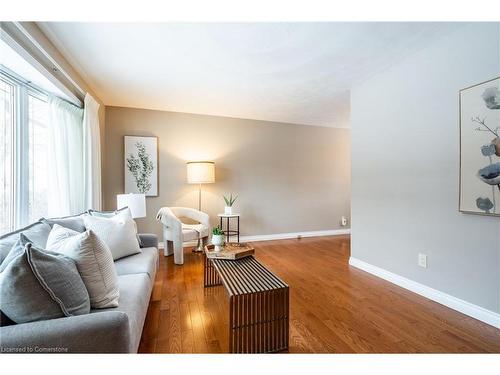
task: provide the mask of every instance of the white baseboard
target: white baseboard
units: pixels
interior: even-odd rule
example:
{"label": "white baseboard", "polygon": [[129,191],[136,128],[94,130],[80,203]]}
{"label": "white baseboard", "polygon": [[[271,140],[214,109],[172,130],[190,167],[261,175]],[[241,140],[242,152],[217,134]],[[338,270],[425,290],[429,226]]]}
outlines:
{"label": "white baseboard", "polygon": [[[240,242],[248,242],[265,241],[287,239],[292,239],[300,237],[309,237],[332,236],[350,234],[351,231],[349,227],[345,229],[324,230],[318,231],[312,231],[294,232],[288,233],[268,234],[262,235],[240,236]],[[192,241],[190,242],[186,242],[182,245],[185,247],[189,247],[196,246],[196,241]],[[159,249],[163,249],[164,247],[163,242],[159,242]]]}
{"label": "white baseboard", "polygon": [[[188,247],[192,247],[197,246],[197,241],[187,241],[189,242],[184,242],[183,245],[184,248]],[[164,242],[159,242],[158,245],[158,249],[164,249]]]}
{"label": "white baseboard", "polygon": [[350,229],[349,228],[345,229],[341,229],[327,230],[315,231],[293,232],[289,233],[267,234],[263,235],[241,236],[239,241],[245,242],[266,241],[273,240],[288,239],[292,239],[300,237],[309,237],[330,236],[350,234]]}
{"label": "white baseboard", "polygon": [[429,299],[474,318],[500,329],[500,314],[491,311],[432,288],[388,271],[360,260],[356,258],[350,257],[349,262],[350,265],[374,275]]}

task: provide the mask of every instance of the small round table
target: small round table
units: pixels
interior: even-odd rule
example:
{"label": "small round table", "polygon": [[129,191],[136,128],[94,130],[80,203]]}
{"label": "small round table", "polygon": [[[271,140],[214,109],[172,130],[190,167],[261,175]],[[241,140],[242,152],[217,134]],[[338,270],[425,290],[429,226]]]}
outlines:
{"label": "small round table", "polygon": [[[240,214],[217,214],[220,219],[220,227],[224,232],[226,236],[226,241],[229,242],[230,237],[233,236],[237,236],[237,242],[239,242],[240,234]],[[238,219],[237,220],[237,229],[235,230],[231,230],[230,227],[230,219],[234,218]],[[226,219],[226,230],[224,230],[223,225],[223,219]]]}

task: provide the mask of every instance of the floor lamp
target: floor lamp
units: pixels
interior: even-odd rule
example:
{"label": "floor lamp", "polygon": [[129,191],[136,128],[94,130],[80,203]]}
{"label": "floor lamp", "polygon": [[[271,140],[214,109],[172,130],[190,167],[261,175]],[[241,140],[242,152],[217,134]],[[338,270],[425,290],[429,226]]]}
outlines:
{"label": "floor lamp", "polygon": [[[187,182],[190,184],[198,184],[199,188],[198,201],[198,210],[201,211],[201,200],[202,184],[213,183],[215,182],[215,163],[211,161],[193,161],[191,162],[187,162]],[[201,244],[200,236],[198,236],[198,244],[195,251],[203,251],[203,248]]]}

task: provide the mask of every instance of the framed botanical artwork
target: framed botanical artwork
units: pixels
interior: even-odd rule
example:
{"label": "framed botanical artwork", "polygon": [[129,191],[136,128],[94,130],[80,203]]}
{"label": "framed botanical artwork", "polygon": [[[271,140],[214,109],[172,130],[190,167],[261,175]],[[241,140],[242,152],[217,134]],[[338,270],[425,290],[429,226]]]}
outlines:
{"label": "framed botanical artwork", "polygon": [[139,193],[144,194],[148,197],[154,196],[158,196],[158,141],[157,137],[141,136],[124,136],[124,187],[125,193]]}
{"label": "framed botanical artwork", "polygon": [[460,116],[460,189],[459,208],[460,212],[496,216],[500,216],[500,77],[460,90],[459,96]]}

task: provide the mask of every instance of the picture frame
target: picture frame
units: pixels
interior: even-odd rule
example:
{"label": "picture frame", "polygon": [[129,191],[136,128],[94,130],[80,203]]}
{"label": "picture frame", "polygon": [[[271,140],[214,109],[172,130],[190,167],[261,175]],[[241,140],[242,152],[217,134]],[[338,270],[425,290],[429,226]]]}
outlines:
{"label": "picture frame", "polygon": [[468,214],[474,214],[500,217],[500,76],[468,87],[459,91],[459,121],[460,143],[459,200],[459,211]]}
{"label": "picture frame", "polygon": [[146,197],[157,197],[159,189],[158,154],[158,138],[154,136],[134,136],[124,135],[124,193],[138,193],[145,194]]}

